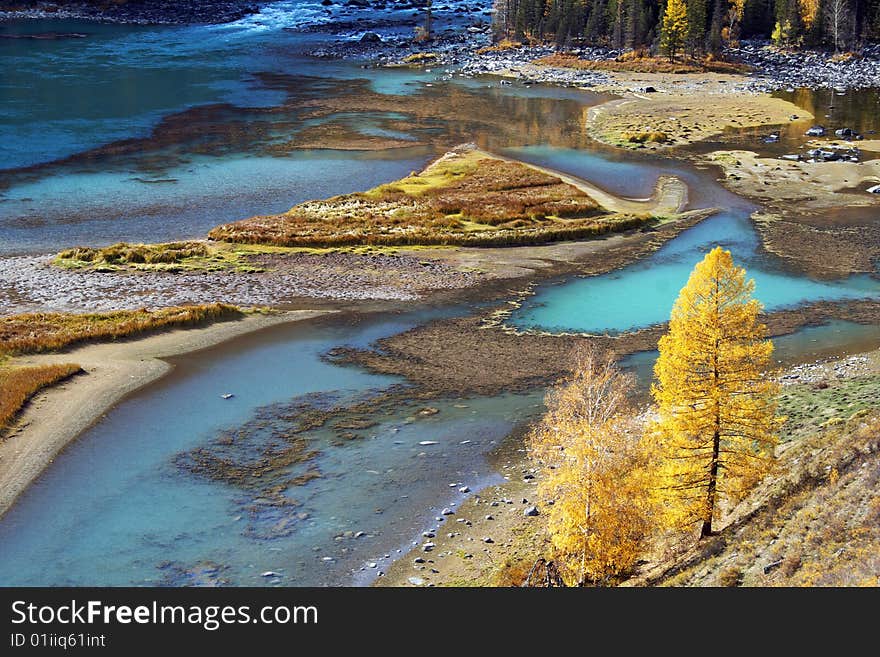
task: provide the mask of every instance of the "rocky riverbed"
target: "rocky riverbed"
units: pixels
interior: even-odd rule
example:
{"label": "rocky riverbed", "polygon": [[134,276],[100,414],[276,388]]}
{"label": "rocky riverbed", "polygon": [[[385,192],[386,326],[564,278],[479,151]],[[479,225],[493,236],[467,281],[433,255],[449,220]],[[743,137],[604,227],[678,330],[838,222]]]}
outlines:
{"label": "rocky riverbed", "polygon": [[441,262],[424,260],[408,255],[360,255],[330,252],[325,254],[295,253],[282,255],[261,255],[251,264],[265,270],[247,273],[231,270],[219,271],[145,272],[111,272],[63,269],[51,264],[48,256],[23,256],[0,259],[0,314],[39,311],[91,312],[221,301],[242,306],[283,306],[304,297],[337,300],[410,300],[418,298],[426,291],[464,288],[484,279],[481,274],[471,271],[462,271]]}
{"label": "rocky riverbed", "polygon": [[[819,88],[830,87],[842,90],[880,86],[880,45],[866,46],[859,56],[848,58],[835,58],[832,53],[817,51],[785,52],[770,47],[765,42],[748,42],[735,49],[729,49],[724,53],[728,59],[748,64],[754,70],[746,77],[731,75],[725,89],[730,93],[756,93],[803,87]],[[601,71],[581,70],[560,67],[530,66],[531,62],[554,53],[554,49],[548,45],[473,54],[462,67],[462,72],[470,74],[506,74],[534,83],[540,82],[585,87],[607,85],[612,76]],[[604,48],[582,48],[570,52],[585,60],[612,60],[621,55],[624,51]],[[461,58],[461,54],[442,54],[452,62]],[[698,92],[698,83],[688,82]]]}
{"label": "rocky riverbed", "polygon": [[804,384],[815,384],[830,380],[845,379],[869,375],[877,373],[877,363],[863,353],[839,359],[831,359],[798,365],[791,368],[780,377],[780,383],[785,386]]}
{"label": "rocky riverbed", "polygon": [[745,42],[738,48],[727,50],[726,55],[733,60],[744,62],[754,68],[752,88],[756,92],[808,87],[815,88],[855,89],[880,86],[880,44],[867,45],[855,57],[835,57],[832,52],[810,50],[791,52],[770,48],[767,42]]}
{"label": "rocky riverbed", "polygon": [[[371,38],[365,43],[351,41],[338,43],[324,54],[345,57],[362,57],[381,65],[404,63],[407,57],[415,53],[431,53],[427,64],[457,67],[459,73],[466,75],[500,74],[529,83],[545,83],[588,88],[597,87],[604,89],[613,84],[615,75],[601,71],[533,65],[534,61],[556,53],[552,46],[527,46],[503,50],[486,50],[491,34],[490,26],[478,20],[464,29],[449,29],[438,34],[435,40],[420,44],[402,36]],[[758,93],[803,87],[845,90],[880,86],[880,45],[867,45],[855,56],[835,56],[832,52],[812,50],[794,52],[775,49],[768,42],[750,41],[725,51],[725,58],[749,65],[754,70],[747,76],[729,75],[724,90],[729,93]],[[612,60],[623,54],[624,50],[599,47],[574,48],[566,52],[585,60]],[[690,76],[681,76],[680,80],[695,91],[702,91],[701,84]]]}

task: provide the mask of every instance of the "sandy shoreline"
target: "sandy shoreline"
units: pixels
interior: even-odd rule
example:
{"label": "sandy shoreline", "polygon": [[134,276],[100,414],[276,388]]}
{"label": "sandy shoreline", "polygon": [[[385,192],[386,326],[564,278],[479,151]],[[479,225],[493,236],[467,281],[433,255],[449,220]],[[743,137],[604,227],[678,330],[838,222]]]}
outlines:
{"label": "sandy shoreline", "polygon": [[300,310],[276,314],[248,316],[240,320],[216,323],[206,327],[173,330],[135,340],[87,345],[65,352],[16,358],[13,363],[17,365],[34,365],[65,362],[79,363],[86,373],[39,393],[28,405],[14,425],[0,441],[0,518],[9,509],[21,493],[34,481],[62,450],[127,395],[160,378],[172,369],[172,365],[161,359],[197,351],[271,326],[314,318],[334,311],[324,310]]}

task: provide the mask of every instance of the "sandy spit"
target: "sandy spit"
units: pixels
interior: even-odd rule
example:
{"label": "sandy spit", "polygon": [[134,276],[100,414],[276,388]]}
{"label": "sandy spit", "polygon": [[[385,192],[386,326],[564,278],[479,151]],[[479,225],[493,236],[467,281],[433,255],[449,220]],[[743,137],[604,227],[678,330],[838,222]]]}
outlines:
{"label": "sandy spit", "polygon": [[66,352],[15,358],[14,365],[34,365],[65,362],[79,363],[86,373],[38,394],[26,408],[16,423],[0,441],[0,516],[6,513],[21,493],[35,480],[63,449],[128,394],[160,378],[172,369],[172,365],[161,359],[200,350],[270,326],[313,318],[331,311],[315,310],[301,310],[277,314],[248,316],[240,320],[217,323],[206,327],[173,330],[135,340],[87,345]]}

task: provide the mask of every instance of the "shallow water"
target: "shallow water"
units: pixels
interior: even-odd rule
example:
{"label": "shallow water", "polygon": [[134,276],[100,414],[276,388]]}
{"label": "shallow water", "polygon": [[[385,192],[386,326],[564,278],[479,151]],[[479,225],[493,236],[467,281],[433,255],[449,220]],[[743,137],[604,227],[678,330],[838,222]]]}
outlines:
{"label": "shallow water", "polygon": [[3,237],[0,241],[0,254],[54,251],[76,245],[102,245],[120,241],[149,242],[202,237],[219,223],[256,215],[282,212],[302,201],[358,191],[405,175],[423,165],[423,158],[388,159],[346,156],[327,151],[300,152],[297,158],[276,158],[241,155],[222,158],[194,157],[188,163],[162,171],[159,175],[135,171],[102,171],[67,173],[16,186],[7,193],[0,206]]}
{"label": "shallow water", "polygon": [[535,329],[556,332],[581,332],[593,334],[615,334],[639,329],[667,321],[674,302],[696,263],[706,252],[719,245],[731,251],[737,264],[746,267],[748,276],[755,281],[755,295],[768,311],[794,307],[813,301],[880,298],[880,280],[867,275],[855,275],[839,281],[818,281],[786,271],[760,250],[759,239],[747,217],[737,213],[723,212],[686,231],[653,254],[624,268],[599,276],[573,279],[540,286],[510,317],[507,323],[522,329]]}
{"label": "shallow water", "polygon": [[[155,241],[200,237],[216,225],[258,214],[284,211],[300,201],[368,188],[421,168],[433,156],[466,140],[488,147],[523,145],[550,136],[568,144],[584,140],[577,126],[583,105],[596,102],[596,94],[458,78],[441,69],[365,69],[359,61],[312,57],[308,52],[329,42],[359,38],[360,33],[340,28],[321,33],[298,30],[328,11],[317,2],[276,2],[259,14],[226,25],[162,26],[105,25],[78,21],[11,21],[0,23],[0,33],[54,32],[86,34],[85,38],[47,40],[0,39],[0,225],[0,254],[41,253],[80,244],[103,245],[117,241]],[[380,151],[300,150],[290,145],[303,130],[325,125],[362,135],[414,142],[414,147]],[[370,19],[411,21],[410,11],[369,11]],[[410,22],[384,31],[412,30]],[[551,125],[541,127],[540,119],[552,117]]]}
{"label": "shallow water", "polygon": [[[859,324],[845,321],[834,320],[824,324],[804,327],[793,333],[773,338],[773,361],[780,367],[834,357],[858,353],[880,348],[880,326]],[[635,375],[642,389],[646,392],[653,378],[653,366],[659,354],[655,349],[631,354],[620,360],[620,365]]]}
{"label": "shallow water", "polygon": [[[501,479],[488,468],[484,454],[498,444],[519,419],[535,412],[541,396],[504,395],[497,398],[429,402],[441,412],[431,417],[413,419],[418,406],[400,408],[385,416],[360,439],[340,444],[325,429],[308,433],[309,448],[321,451],[313,463],[324,476],[288,493],[300,505],[282,508],[262,507],[254,493],[230,483],[201,478],[176,467],[180,453],[209,443],[221,430],[235,430],[259,416],[261,425],[286,429],[274,406],[304,399],[350,398],[387,389],[396,380],[324,362],[320,354],[339,343],[363,347],[380,337],[449,312],[423,311],[395,317],[323,322],[319,327],[283,327],[242,340],[234,351],[223,348],[179,360],[175,375],[122,403],[62,454],[0,522],[0,583],[7,585],[49,584],[96,585],[211,583],[217,579],[236,585],[313,585],[351,583],[354,572],[362,578],[375,576],[385,557],[415,540],[430,517],[465,497],[448,484],[462,482],[474,490]],[[366,531],[366,537],[337,541],[334,537],[346,531]],[[192,579],[192,573],[217,568],[216,578]],[[260,576],[267,569],[283,574],[279,579]],[[236,396],[226,401],[219,396],[229,390]],[[437,445],[418,445],[423,440],[437,441]],[[376,570],[365,566],[378,561]]]}

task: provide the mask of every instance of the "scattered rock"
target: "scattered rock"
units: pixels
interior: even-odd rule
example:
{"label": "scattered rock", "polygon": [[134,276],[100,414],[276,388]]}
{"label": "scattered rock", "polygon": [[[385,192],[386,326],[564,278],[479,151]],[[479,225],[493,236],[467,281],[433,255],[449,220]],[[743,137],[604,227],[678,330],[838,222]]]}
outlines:
{"label": "scattered rock", "polygon": [[528,506],[523,512],[523,516],[532,517],[540,515],[537,507],[533,506]]}
{"label": "scattered rock", "polygon": [[359,40],[361,44],[382,44],[383,42],[382,38],[377,33],[373,32],[365,32]]}
{"label": "scattered rock", "polygon": [[848,140],[861,140],[862,136],[860,134],[848,127],[846,127],[839,129],[835,130],[835,136]]}

